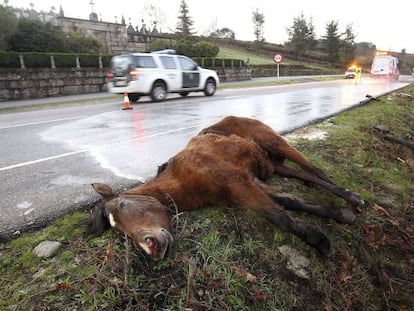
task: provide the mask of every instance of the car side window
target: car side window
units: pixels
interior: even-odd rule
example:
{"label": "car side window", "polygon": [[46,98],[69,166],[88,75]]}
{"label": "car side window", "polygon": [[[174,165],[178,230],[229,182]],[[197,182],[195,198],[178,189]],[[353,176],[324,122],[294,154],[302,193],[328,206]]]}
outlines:
{"label": "car side window", "polygon": [[160,59],[165,69],[177,69],[177,66],[173,57],[165,56],[160,56]]}
{"label": "car side window", "polygon": [[182,70],[196,70],[198,65],[191,60],[185,57],[178,57],[179,62]]}
{"label": "car side window", "polygon": [[135,62],[137,64],[135,64],[137,68],[155,68],[157,67],[152,56],[137,56]]}

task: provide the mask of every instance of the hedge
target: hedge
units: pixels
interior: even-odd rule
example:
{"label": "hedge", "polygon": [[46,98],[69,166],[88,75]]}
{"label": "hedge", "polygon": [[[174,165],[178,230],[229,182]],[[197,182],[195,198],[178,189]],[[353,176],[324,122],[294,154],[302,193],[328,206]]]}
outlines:
{"label": "hedge", "polygon": [[12,52],[6,52],[0,51],[0,68],[20,68],[20,64],[19,55],[20,54],[22,53]]}
{"label": "hedge", "polygon": [[77,63],[76,59],[79,58],[79,63],[80,67],[99,67],[99,58],[101,57],[103,67],[107,67],[110,65],[111,55],[85,54],[78,53],[74,54],[68,53],[52,53],[30,52],[6,52],[0,51],[0,68],[20,68],[21,66],[19,56],[23,55],[24,64],[26,68],[52,68],[51,56],[53,56],[55,66],[58,68],[72,67],[76,67]]}
{"label": "hedge", "polygon": [[215,67],[232,68],[237,67],[237,68],[246,66],[245,61],[240,59],[226,59],[207,57],[196,57],[192,59],[200,65],[200,66],[208,68]]}
{"label": "hedge", "polygon": [[[21,68],[19,55],[23,55],[24,63],[26,68],[52,68],[51,60],[51,56],[53,56],[55,68],[69,68],[77,66],[76,59],[78,56],[80,67],[99,67],[99,57],[101,57],[103,67],[109,67],[112,55],[83,54],[61,53],[22,52],[0,52],[0,68]],[[203,67],[209,68],[214,67],[224,67],[228,68],[237,67],[244,67],[245,63],[244,60],[236,59],[222,59],[210,57],[194,57],[193,60]]]}

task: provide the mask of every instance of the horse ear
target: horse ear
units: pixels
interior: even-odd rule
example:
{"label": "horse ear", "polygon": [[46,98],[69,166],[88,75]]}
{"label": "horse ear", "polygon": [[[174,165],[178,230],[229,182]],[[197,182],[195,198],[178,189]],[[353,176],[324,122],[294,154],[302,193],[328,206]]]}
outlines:
{"label": "horse ear", "polygon": [[93,183],[92,186],[97,193],[99,194],[107,201],[115,197],[116,196],[113,191],[111,187],[105,184],[101,183]]}

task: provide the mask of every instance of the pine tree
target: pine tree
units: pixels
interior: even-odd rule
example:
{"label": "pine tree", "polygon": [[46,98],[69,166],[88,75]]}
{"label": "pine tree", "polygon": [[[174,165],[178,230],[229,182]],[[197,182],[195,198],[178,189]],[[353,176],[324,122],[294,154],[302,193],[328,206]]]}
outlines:
{"label": "pine tree", "polygon": [[187,3],[183,0],[182,0],[180,6],[179,14],[178,19],[179,20],[176,27],[176,33],[187,37],[192,35],[193,29],[192,31],[193,22],[190,16],[189,15],[189,9]]}
{"label": "pine tree", "polygon": [[340,62],[340,58],[341,42],[338,26],[338,22],[336,21],[331,21],[326,24],[326,33],[323,39],[325,53],[327,54],[327,60],[332,64]]}
{"label": "pine tree", "polygon": [[256,8],[253,12],[252,21],[253,19],[254,29],[254,33],[256,40],[257,43],[266,41],[265,40],[264,37],[264,26],[265,18],[264,14],[259,11],[260,10]]}
{"label": "pine tree", "polygon": [[296,55],[301,61],[303,56],[306,51],[314,46],[315,42],[315,37],[314,26],[311,18],[308,22],[305,18],[303,13],[299,16],[294,18],[293,25],[287,29],[289,38],[287,45]]}

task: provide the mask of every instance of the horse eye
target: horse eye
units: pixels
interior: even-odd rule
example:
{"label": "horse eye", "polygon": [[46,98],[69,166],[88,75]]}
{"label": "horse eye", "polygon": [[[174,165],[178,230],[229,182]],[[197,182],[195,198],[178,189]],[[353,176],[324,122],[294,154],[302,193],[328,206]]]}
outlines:
{"label": "horse eye", "polygon": [[124,208],[126,204],[124,203],[126,202],[122,201],[119,203],[119,206],[122,210]]}

